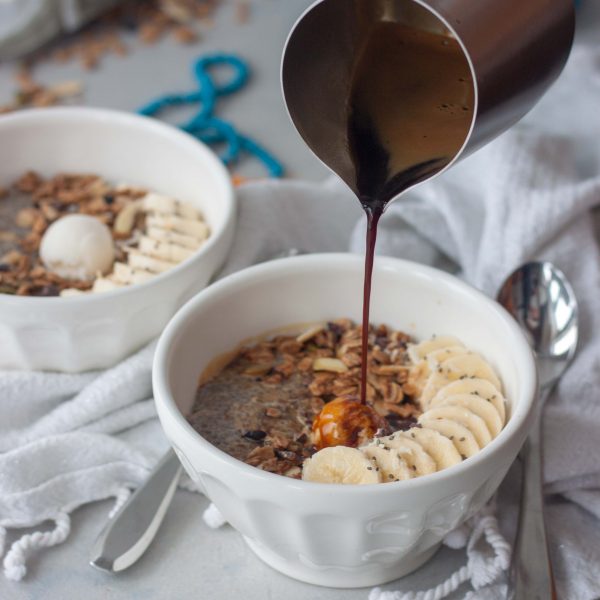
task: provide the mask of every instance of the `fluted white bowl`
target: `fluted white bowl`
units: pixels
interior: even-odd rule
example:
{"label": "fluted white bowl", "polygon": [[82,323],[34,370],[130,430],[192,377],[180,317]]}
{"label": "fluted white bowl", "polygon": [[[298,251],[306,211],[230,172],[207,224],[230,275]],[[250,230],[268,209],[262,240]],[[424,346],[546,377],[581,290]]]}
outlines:
{"label": "fluted white bowl", "polygon": [[195,293],[202,289],[225,259],[233,239],[236,211],[234,192],[227,172],[216,155],[202,143],[173,127],[149,118],[111,110],[84,108],[49,108],[25,111],[0,117],[0,185],[6,186],[28,170],[35,170],[45,177],[65,172],[98,174],[111,183],[130,183],[189,202],[201,209],[211,229],[211,237],[191,258],[147,282],[106,293],[67,298],[53,297],[23,297],[0,294],[0,369],[25,369],[73,372],[110,367],[158,335],[178,308]]}
{"label": "fluted white bowl", "polygon": [[396,259],[376,257],[371,311],[373,323],[385,323],[421,339],[436,334],[452,334],[487,358],[500,374],[509,404],[509,420],[499,436],[472,458],[441,472],[407,481],[365,486],[323,484],[299,481],[259,470],[229,456],[198,435],[184,418],[194,401],[199,375],[212,359],[236,347],[241,340],[290,324],[349,317],[360,322],[362,290],[363,260],[360,256],[327,254],[281,259],[236,273],[202,291],[177,313],[160,338],[152,373],[155,399],[162,427],[189,474],[260,558],[276,569],[299,580],[327,586],[356,587],[376,585],[399,577],[417,568],[437,550],[444,535],[480,510],[497,488],[526,437],[531,421],[536,385],[536,371],[532,354],[516,323],[499,305],[454,277],[428,267]]}

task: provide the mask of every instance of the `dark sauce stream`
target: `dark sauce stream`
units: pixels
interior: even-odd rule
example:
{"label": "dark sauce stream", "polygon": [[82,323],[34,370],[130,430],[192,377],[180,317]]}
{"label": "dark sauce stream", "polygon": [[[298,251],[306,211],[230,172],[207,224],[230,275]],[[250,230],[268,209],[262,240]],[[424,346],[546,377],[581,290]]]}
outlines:
{"label": "dark sauce stream", "polygon": [[410,187],[430,177],[448,165],[463,145],[471,125],[474,99],[472,80],[468,63],[455,39],[446,35],[413,29],[394,22],[379,22],[374,25],[357,59],[353,76],[348,114],[348,143],[356,174],[356,189],[367,218],[367,225],[362,324],[361,403],[366,404],[368,336],[372,275],[379,220],[389,202]]}

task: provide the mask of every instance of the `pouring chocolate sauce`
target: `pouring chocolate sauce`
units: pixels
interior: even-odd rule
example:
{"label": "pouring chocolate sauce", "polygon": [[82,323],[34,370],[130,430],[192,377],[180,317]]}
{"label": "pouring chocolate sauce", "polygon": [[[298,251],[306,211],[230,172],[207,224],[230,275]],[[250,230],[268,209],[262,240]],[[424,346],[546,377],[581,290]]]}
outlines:
{"label": "pouring chocolate sauce", "polygon": [[353,72],[347,122],[350,154],[356,175],[355,186],[367,219],[367,226],[363,304],[361,403],[366,404],[368,333],[372,273],[379,220],[388,202],[413,185],[432,176],[449,164],[465,142],[472,122],[474,95],[469,65],[457,41],[448,35],[418,30],[393,22],[379,22],[373,26],[359,54]]}
{"label": "pouring chocolate sauce", "polygon": [[471,0],[316,0],[299,18],[287,40],[282,63],[282,85],[288,113],[302,138],[324,164],[341,178],[362,204],[368,221],[365,265],[363,323],[362,403],[365,410],[368,338],[369,304],[378,222],[387,204],[417,183],[424,181],[505,131],[531,109],[560,73],[569,54],[574,32],[573,0],[531,0],[524,11],[522,0],[478,0],[476,11]]}

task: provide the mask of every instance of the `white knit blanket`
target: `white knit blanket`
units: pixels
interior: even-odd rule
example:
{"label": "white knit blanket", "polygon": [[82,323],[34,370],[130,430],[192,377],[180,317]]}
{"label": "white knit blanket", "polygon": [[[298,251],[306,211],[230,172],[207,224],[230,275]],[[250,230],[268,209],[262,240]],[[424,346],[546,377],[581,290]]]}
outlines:
{"label": "white knit blanket", "polygon": [[[554,261],[572,281],[581,307],[581,346],[575,361],[548,402],[545,418],[546,480],[550,534],[560,595],[575,600],[591,600],[600,596],[600,543],[600,401],[600,316],[598,294],[600,287],[600,259],[590,209],[600,202],[600,146],[589,147],[582,158],[578,140],[541,135],[535,127],[520,126],[439,178],[418,188],[388,210],[381,223],[378,252],[457,269],[460,276],[493,295],[502,279],[522,261],[540,257]],[[166,446],[155,418],[150,382],[152,345],[107,372],[70,375],[43,373],[0,373],[0,556],[4,555],[4,574],[15,581],[26,575],[26,556],[36,549],[61,543],[69,536],[69,514],[80,505],[112,496],[123,502],[129,490],[142,482]],[[240,223],[231,256],[224,272],[228,273],[292,247],[310,251],[337,251],[347,248],[363,251],[363,223],[352,229],[361,216],[356,202],[340,184],[331,180],[323,184],[288,182],[258,182],[240,188]],[[497,586],[480,591],[506,568],[509,548],[498,534],[494,517],[487,513],[449,539],[455,547],[468,543],[466,567],[425,594],[372,590],[369,600],[439,600],[468,579],[478,591],[470,598],[502,598],[504,590]],[[600,92],[600,53],[578,53],[574,57],[579,83]],[[25,535],[3,549],[6,530],[37,526],[48,520],[56,522],[53,530]],[[577,95],[573,96],[571,109],[577,110]],[[600,136],[600,118],[595,125]]]}

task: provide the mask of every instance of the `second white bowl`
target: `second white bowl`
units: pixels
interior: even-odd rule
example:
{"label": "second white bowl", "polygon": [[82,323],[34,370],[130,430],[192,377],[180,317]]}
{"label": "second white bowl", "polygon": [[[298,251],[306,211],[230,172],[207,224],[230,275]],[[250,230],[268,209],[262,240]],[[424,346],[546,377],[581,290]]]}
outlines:
{"label": "second white bowl", "polygon": [[229,175],[216,155],[203,144],[179,130],[152,119],[111,110],[82,108],[50,108],[22,112],[0,117],[0,185],[6,186],[28,170],[34,170],[47,177],[63,172],[98,174],[111,183],[130,183],[189,202],[201,209],[211,229],[211,237],[195,255],[169,271],[141,284],[106,293],[68,298],[23,297],[0,294],[0,369],[25,369],[75,372],[110,367],[158,335],[176,310],[196,292],[203,288],[225,259],[232,242],[236,215],[235,197]]}

